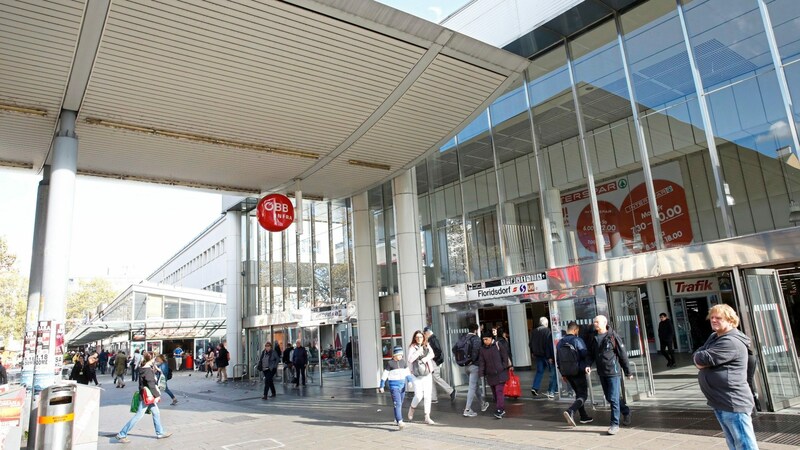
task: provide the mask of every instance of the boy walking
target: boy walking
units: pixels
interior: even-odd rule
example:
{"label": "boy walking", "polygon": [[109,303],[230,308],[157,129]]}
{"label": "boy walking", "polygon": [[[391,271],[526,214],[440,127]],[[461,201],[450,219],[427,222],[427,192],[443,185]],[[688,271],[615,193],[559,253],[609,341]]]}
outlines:
{"label": "boy walking", "polygon": [[577,410],[580,415],[580,423],[585,424],[592,422],[593,418],[588,415],[585,409],[585,403],[588,396],[588,387],[585,370],[588,364],[588,350],[586,344],[578,335],[580,329],[576,321],[570,321],[567,328],[567,335],[560,340],[556,352],[558,368],[564,380],[568,382],[575,393],[575,402],[562,414],[569,425],[576,427],[574,414]]}
{"label": "boy walking", "polygon": [[388,361],[384,370],[380,384],[379,393],[384,393],[384,387],[387,383],[392,397],[394,409],[394,414],[399,430],[406,428],[402,418],[402,406],[407,382],[413,383],[414,379],[411,375],[406,362],[403,358],[404,351],[402,346],[396,346],[393,350],[393,355],[392,360]]}

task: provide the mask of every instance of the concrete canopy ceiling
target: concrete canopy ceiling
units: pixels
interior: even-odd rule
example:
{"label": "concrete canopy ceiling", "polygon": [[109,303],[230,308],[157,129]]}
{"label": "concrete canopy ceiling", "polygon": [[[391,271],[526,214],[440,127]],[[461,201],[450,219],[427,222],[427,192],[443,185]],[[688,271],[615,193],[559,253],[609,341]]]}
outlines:
{"label": "concrete canopy ceiling", "polygon": [[292,190],[299,179],[306,195],[328,198],[348,197],[394,177],[437,149],[519,79],[527,60],[378,3],[366,0],[206,1],[93,0],[77,1],[0,0],[0,165],[38,169],[47,164],[60,110],[78,110],[79,174],[212,189],[239,195]]}

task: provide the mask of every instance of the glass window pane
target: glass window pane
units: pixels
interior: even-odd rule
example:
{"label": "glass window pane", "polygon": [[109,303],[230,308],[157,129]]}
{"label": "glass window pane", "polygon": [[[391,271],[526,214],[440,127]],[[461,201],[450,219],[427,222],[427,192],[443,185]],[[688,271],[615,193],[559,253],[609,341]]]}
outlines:
{"label": "glass window pane", "polygon": [[177,298],[165,297],[164,302],[164,319],[179,319],[179,301]]}
{"label": "glass window pane", "polygon": [[333,250],[332,248],[333,265],[331,273],[332,297],[335,303],[344,303],[350,301],[350,252],[352,247],[349,232],[348,207],[344,204],[331,203],[331,222]]}
{"label": "glass window pane", "polygon": [[133,307],[134,320],[146,320],[146,306],[147,294],[138,292],[134,292]]}
{"label": "glass window pane", "polygon": [[328,204],[325,202],[315,202],[313,210],[314,216],[314,276],[315,304],[320,305],[331,304],[330,268],[330,248],[328,228]]}
{"label": "glass window pane", "polygon": [[313,246],[314,238],[313,233],[315,233],[312,214],[313,207],[316,202],[305,200],[303,204],[302,212],[303,216],[303,234],[299,236],[300,243],[299,252],[299,272],[298,276],[300,308],[309,308],[313,306],[312,290],[313,278]]}
{"label": "glass window pane", "polygon": [[796,0],[766,0],[770,17],[778,47],[780,57],[784,64],[800,59],[800,9]]}

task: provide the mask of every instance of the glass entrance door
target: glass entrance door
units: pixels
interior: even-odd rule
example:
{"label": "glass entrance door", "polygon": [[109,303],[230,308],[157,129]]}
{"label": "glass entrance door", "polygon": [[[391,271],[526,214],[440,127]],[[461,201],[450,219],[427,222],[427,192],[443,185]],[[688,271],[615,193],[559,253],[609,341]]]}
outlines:
{"label": "glass entrance door", "polygon": [[626,392],[633,400],[637,400],[654,395],[654,386],[650,361],[647,333],[644,324],[643,308],[640,291],[637,287],[629,286],[609,288],[610,306],[611,315],[609,319],[612,328],[621,336],[627,347],[627,354],[631,371],[634,375],[634,380],[625,380],[625,386]]}
{"label": "glass entrance door", "polygon": [[777,272],[769,269],[753,269],[743,271],[749,299],[755,338],[754,346],[757,350],[762,375],[765,381],[770,410],[776,411],[800,403],[800,376],[798,370],[796,349],[793,344],[792,332],[788,325],[785,305]]}
{"label": "glass entrance door", "polygon": [[[456,343],[460,336],[468,332],[468,327],[470,323],[478,323],[478,319],[477,310],[465,310],[444,314],[446,332],[444,346],[445,349],[451,349]],[[453,387],[468,384],[469,381],[464,370],[456,364],[451,351],[444,351],[445,360],[444,365],[449,363],[452,376],[450,383]]]}

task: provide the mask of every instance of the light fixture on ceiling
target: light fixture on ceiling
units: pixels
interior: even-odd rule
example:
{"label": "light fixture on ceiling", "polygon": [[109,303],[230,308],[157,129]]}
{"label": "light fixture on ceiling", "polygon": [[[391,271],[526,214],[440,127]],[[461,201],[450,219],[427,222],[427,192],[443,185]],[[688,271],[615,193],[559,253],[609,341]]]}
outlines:
{"label": "light fixture on ceiling", "polygon": [[39,108],[31,107],[26,107],[10,104],[4,103],[0,103],[0,111],[6,111],[19,113],[39,116],[44,118],[48,114],[47,110]]}
{"label": "light fixture on ceiling", "polygon": [[789,222],[794,226],[800,225],[800,206],[793,200],[791,200],[789,208]]}
{"label": "light fixture on ceiling", "polygon": [[348,164],[355,166],[357,166],[378,169],[387,171],[391,170],[391,166],[385,164],[375,163],[357,160],[348,160]]}
{"label": "light fixture on ceiling", "polygon": [[92,118],[86,118],[85,123],[92,125],[97,125],[129,131],[139,132],[157,136],[161,136],[192,141],[246,149],[286,156],[296,157],[310,159],[319,160],[320,154],[304,151],[280,148],[262,144],[257,144],[189,133],[149,127],[102,119]]}

